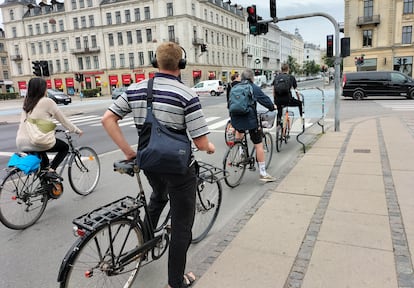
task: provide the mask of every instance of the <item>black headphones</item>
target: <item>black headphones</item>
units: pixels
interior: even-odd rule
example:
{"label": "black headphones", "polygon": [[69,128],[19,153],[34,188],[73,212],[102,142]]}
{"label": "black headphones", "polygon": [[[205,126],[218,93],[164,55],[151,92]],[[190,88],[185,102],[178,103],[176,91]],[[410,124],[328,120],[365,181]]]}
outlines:
{"label": "black headphones", "polygon": [[[184,58],[180,59],[178,63],[178,68],[181,69],[185,69],[186,65],[186,53],[185,49],[181,46],[180,47],[184,54]],[[158,68],[158,62],[157,64],[156,53],[151,61],[151,63],[154,68]]]}

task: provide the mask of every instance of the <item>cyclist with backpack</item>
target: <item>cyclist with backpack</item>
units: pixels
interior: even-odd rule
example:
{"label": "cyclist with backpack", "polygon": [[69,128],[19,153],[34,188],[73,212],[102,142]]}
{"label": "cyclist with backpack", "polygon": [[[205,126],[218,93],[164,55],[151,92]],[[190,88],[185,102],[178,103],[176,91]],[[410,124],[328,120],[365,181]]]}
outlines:
{"label": "cyclist with backpack", "polygon": [[267,174],[265,166],[265,158],[262,140],[262,134],[259,130],[258,120],[256,108],[256,103],[258,102],[271,111],[275,111],[276,107],[272,102],[271,98],[262,92],[261,88],[254,84],[254,72],[250,69],[245,69],[241,75],[241,82],[231,88],[229,100],[229,109],[232,126],[237,130],[236,139],[241,139],[245,131],[248,130],[250,135],[251,140],[255,146],[256,150],[256,161],[258,162],[260,177],[260,181],[265,182],[272,182],[276,180],[275,178],[268,174]]}
{"label": "cyclist with backpack", "polygon": [[[277,124],[280,125],[280,120],[282,116],[282,112],[283,106],[298,107],[301,118],[303,113],[302,108],[302,102],[300,98],[299,92],[296,90],[297,86],[296,80],[294,76],[289,74],[289,65],[285,63],[282,67],[281,73],[275,77],[273,84],[274,87],[273,92],[274,102],[277,107],[278,112],[277,115]],[[295,89],[297,100],[292,96],[291,91],[292,88]]]}

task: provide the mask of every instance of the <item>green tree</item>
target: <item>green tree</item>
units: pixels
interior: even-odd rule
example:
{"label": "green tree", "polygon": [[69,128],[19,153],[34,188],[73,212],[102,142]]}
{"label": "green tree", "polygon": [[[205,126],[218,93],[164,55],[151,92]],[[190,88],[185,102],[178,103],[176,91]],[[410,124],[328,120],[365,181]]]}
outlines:
{"label": "green tree", "polygon": [[326,57],[326,55],[322,58],[323,60],[325,65],[329,67],[334,67],[335,63],[334,64],[334,60],[335,62],[334,57]]}
{"label": "green tree", "polygon": [[308,75],[312,75],[316,74],[321,71],[319,70],[321,69],[320,65],[316,64],[314,60],[310,61],[308,61],[304,63],[303,68],[304,74],[308,76]]}
{"label": "green tree", "polygon": [[289,65],[289,70],[290,70],[292,74],[298,74],[300,69],[300,65],[297,62],[295,58],[289,55],[286,63]]}

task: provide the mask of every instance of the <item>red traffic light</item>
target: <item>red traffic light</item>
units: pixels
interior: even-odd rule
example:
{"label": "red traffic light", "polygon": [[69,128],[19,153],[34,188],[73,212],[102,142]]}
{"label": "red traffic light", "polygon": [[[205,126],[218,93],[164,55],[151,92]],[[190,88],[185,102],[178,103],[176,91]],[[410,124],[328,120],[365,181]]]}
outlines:
{"label": "red traffic light", "polygon": [[256,6],[254,5],[252,6],[247,7],[247,12],[249,15],[253,15],[256,16]]}

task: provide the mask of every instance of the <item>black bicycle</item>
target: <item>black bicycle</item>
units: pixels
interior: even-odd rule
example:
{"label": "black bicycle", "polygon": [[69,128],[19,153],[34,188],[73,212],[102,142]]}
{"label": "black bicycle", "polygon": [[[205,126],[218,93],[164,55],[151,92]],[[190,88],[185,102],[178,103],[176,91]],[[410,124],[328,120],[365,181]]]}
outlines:
{"label": "black bicycle", "polygon": [[[58,278],[61,287],[109,287],[113,288],[120,287],[131,287],[141,267],[161,257],[167,249],[170,241],[170,212],[166,213],[164,221],[157,227],[152,227],[150,221],[144,221],[143,217],[148,214],[147,202],[141,180],[139,168],[135,165],[135,161],[119,161],[114,163],[114,171],[136,177],[139,188],[139,192],[136,198],[127,196],[79,217],[73,220],[75,235],[80,236],[67,253],[61,265]],[[192,231],[193,235],[193,244],[201,241],[211,229],[217,217],[221,205],[222,191],[220,180],[224,177],[222,170],[211,165],[200,161],[198,165],[198,178],[195,219]]]}
{"label": "black bicycle", "polygon": [[[0,221],[7,227],[11,229],[20,230],[24,229],[34,224],[41,216],[45,210],[49,199],[58,199],[63,192],[63,184],[60,179],[47,177],[47,171],[40,168],[34,172],[26,174],[16,167],[9,167],[7,173],[0,186]],[[74,141],[69,132],[57,129],[56,133],[64,133],[69,147],[69,152],[62,164],[58,174],[61,176],[66,166],[68,166],[68,176],[70,185],[75,192],[80,195],[87,195],[95,189],[98,183],[100,175],[100,162],[97,153],[90,147],[75,147]]]}
{"label": "black bicycle", "polygon": [[[254,146],[250,154],[247,137],[247,130],[240,141],[234,141],[233,145],[230,145],[224,157],[223,164],[223,170],[226,175],[225,182],[228,186],[233,188],[239,186],[247,168],[252,171],[256,171],[256,165],[255,148]],[[258,113],[259,124],[259,128],[262,133],[262,140],[265,156],[265,160],[266,170],[270,165],[273,154],[273,139],[270,133],[264,130],[263,117],[266,113]]]}

